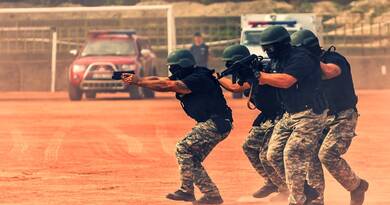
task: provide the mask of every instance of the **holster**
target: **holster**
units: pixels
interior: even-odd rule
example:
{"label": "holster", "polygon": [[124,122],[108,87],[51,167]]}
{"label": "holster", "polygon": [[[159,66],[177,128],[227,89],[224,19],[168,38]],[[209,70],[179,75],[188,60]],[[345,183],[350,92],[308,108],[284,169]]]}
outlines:
{"label": "holster", "polygon": [[313,112],[317,114],[322,114],[324,110],[328,108],[328,103],[324,94],[325,93],[320,92],[315,99],[312,106]]}
{"label": "holster", "polygon": [[218,133],[223,134],[230,131],[232,128],[232,123],[230,119],[223,117],[221,117],[217,115],[213,115],[212,117],[211,115],[211,120],[215,123]]}

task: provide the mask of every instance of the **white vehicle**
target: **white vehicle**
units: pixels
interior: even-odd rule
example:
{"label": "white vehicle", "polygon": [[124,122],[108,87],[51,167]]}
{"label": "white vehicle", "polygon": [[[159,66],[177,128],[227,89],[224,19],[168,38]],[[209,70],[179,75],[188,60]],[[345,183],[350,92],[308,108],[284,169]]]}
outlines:
{"label": "white vehicle", "polygon": [[241,28],[242,28],[240,44],[245,45],[249,50],[253,54],[260,55],[264,57],[267,57],[266,53],[261,49],[260,43],[259,34],[268,27],[272,25],[279,25],[283,26],[287,29],[290,34],[302,29],[306,29],[310,30],[315,33],[318,37],[322,44],[322,29],[321,18],[311,13],[291,13],[289,14],[246,14],[241,16]]}

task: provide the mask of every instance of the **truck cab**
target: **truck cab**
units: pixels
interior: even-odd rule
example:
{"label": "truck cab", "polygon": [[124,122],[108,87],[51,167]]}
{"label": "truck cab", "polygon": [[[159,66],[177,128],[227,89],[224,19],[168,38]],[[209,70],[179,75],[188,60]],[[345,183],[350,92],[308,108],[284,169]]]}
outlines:
{"label": "truck cab", "polygon": [[[316,34],[320,41],[321,44],[322,40],[322,35],[321,18],[311,13],[292,13],[288,14],[246,14],[241,16],[241,33],[240,44],[247,47],[251,54],[255,54],[264,58],[268,58],[267,54],[265,53],[260,45],[260,33],[268,27],[273,25],[277,25],[284,26],[290,35],[295,32],[304,29],[308,29],[312,31]],[[232,98],[242,98],[242,93],[234,93]]]}
{"label": "truck cab", "polygon": [[86,98],[96,98],[97,93],[109,93],[124,92],[129,93],[131,98],[154,98],[154,92],[148,89],[141,89],[135,86],[127,86],[120,80],[111,80],[113,71],[134,71],[139,76],[144,76],[155,75],[155,69],[153,61],[155,56],[151,49],[147,39],[141,38],[136,35],[135,31],[131,30],[110,30],[108,31],[93,31],[89,32],[87,40],[84,46],[79,50],[73,50],[71,51],[76,57],[69,67],[69,84],[68,89],[69,99],[73,101],[81,100],[84,93]]}
{"label": "truck cab", "polygon": [[322,31],[321,26],[320,19],[314,14],[247,14],[241,16],[241,26],[242,30],[241,35],[240,44],[246,46],[252,54],[255,54],[260,56],[267,57],[267,55],[262,49],[260,45],[260,33],[268,27],[272,25],[277,25],[284,26],[290,34],[291,34],[302,29],[308,29],[314,32],[319,38],[322,42],[321,31]]}

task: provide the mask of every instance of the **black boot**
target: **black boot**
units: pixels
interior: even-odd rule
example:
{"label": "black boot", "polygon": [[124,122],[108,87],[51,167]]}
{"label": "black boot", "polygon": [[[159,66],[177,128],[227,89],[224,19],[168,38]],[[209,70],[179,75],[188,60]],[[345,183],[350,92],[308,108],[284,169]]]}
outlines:
{"label": "black boot", "polygon": [[204,196],[197,200],[192,204],[196,205],[213,204],[222,204],[223,202],[223,200],[220,195],[215,196],[211,196],[205,195]]}
{"label": "black boot", "polygon": [[253,197],[258,198],[264,198],[275,192],[278,192],[278,187],[272,183],[267,183],[256,192],[253,195]]}
{"label": "black boot", "polygon": [[305,181],[304,188],[304,193],[306,197],[306,201],[305,201],[304,205],[309,205],[311,202],[312,201],[319,197],[319,193]]}
{"label": "black boot", "polygon": [[351,198],[351,200],[350,205],[362,205],[364,201],[365,196],[365,192],[368,190],[369,184],[368,182],[362,179],[358,187],[354,190],[350,192]]}
{"label": "black boot", "polygon": [[166,197],[167,199],[179,201],[195,201],[195,197],[193,193],[189,193],[179,190],[177,190],[177,191],[173,193],[169,193]]}

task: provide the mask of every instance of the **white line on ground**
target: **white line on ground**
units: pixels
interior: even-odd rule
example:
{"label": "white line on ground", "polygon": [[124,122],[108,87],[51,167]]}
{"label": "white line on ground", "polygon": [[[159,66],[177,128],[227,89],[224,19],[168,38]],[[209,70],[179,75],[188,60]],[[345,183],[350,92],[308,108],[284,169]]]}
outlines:
{"label": "white line on ground", "polygon": [[66,132],[60,131],[58,131],[54,133],[53,137],[50,141],[48,147],[45,149],[44,154],[44,161],[47,162],[56,162],[58,158],[58,153],[63,141],[64,137],[66,136]]}
{"label": "white line on ground", "polygon": [[24,153],[25,153],[29,146],[28,143],[24,139],[22,131],[18,129],[14,129],[10,131],[12,138],[13,142],[13,146],[11,150],[10,151],[9,155],[16,157],[18,159],[22,158]]}
{"label": "white line on ground", "polygon": [[114,127],[114,126],[102,125],[107,128],[105,129],[110,132],[118,139],[125,141],[127,145],[127,149],[128,153],[140,153],[144,152],[144,149],[143,144],[140,140],[135,137],[130,136],[125,133],[121,130]]}
{"label": "white line on ground", "polygon": [[172,156],[175,154],[174,150],[174,146],[171,146],[176,144],[176,139],[168,137],[167,130],[165,130],[163,125],[157,125],[155,129],[156,135],[160,141],[162,147],[164,152],[165,153],[171,156]]}

